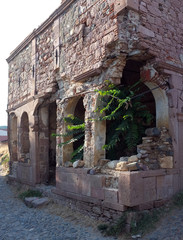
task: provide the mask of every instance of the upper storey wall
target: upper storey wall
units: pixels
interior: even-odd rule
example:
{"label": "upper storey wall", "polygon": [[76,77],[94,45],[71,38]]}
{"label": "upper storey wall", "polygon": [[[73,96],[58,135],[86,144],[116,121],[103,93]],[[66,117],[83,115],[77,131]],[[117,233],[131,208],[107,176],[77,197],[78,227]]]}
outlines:
{"label": "upper storey wall", "polygon": [[85,72],[89,70],[99,68],[101,64],[101,60],[105,57],[105,49],[106,45],[114,41],[118,38],[117,17],[114,13],[114,1],[110,0],[97,0],[91,1],[81,0],[74,2],[67,12],[60,16],[60,41],[61,45],[60,60],[60,72],[66,74],[68,78],[72,79],[76,76]]}
{"label": "upper storey wall", "polygon": [[139,0],[140,22],[139,32],[140,42],[141,46],[148,48],[155,54],[160,61],[179,67],[183,67],[183,1],[181,0]]}
{"label": "upper storey wall", "polygon": [[[93,0],[66,0],[45,22],[17,47],[8,59],[9,65],[9,103],[8,107],[10,108],[34,96],[42,96],[47,93],[52,93],[57,80],[60,80],[61,95],[74,85],[79,85],[78,80],[85,76],[92,76],[96,74],[95,70],[101,69],[97,72],[101,74],[106,70],[105,79],[108,79],[110,72],[113,76],[113,64],[117,57],[119,61],[124,61],[123,65],[118,64],[122,76],[123,67],[126,56],[132,56],[140,60],[144,50],[151,56],[155,57],[161,62],[169,64],[178,67],[183,67],[183,48],[182,44],[183,32],[183,3],[179,0]],[[120,54],[124,54],[124,57],[120,59]],[[90,83],[87,88],[91,87]]]}
{"label": "upper storey wall", "polygon": [[32,45],[31,43],[25,47],[13,60],[9,65],[9,81],[8,98],[8,102],[10,106],[20,103],[30,97],[31,93],[31,89],[32,69],[32,62],[31,57],[32,49]]}

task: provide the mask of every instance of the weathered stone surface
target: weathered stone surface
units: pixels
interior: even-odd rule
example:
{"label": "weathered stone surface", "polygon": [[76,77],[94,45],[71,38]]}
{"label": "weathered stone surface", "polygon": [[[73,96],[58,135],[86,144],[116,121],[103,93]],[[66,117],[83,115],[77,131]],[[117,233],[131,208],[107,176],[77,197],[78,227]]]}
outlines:
{"label": "weathered stone surface", "polygon": [[115,170],[116,169],[117,170],[124,171],[128,171],[127,162],[121,162],[117,163]]}
{"label": "weathered stone surface", "polygon": [[49,204],[50,201],[49,198],[45,197],[46,198],[31,197],[27,197],[29,198],[25,198],[25,200],[24,200],[26,205],[29,207],[33,207],[36,208],[41,207],[45,205]]}
{"label": "weathered stone surface", "polygon": [[119,162],[127,162],[129,157],[120,157]]}
{"label": "weathered stone surface", "polygon": [[33,201],[39,199],[36,197],[26,197],[24,200],[25,203],[28,207],[32,207],[32,203]]}
{"label": "weathered stone surface", "polygon": [[139,170],[139,166],[137,162],[133,162],[131,163],[130,163],[126,165],[129,171]]}
{"label": "weathered stone surface", "polygon": [[108,159],[100,159],[98,163],[99,166],[103,166],[109,162],[111,161]]}
{"label": "weathered stone surface", "polygon": [[78,160],[73,163],[73,168],[79,168],[84,167],[85,164],[83,160]]}
{"label": "weathered stone surface", "polygon": [[162,168],[173,168],[173,157],[171,156],[165,156],[167,157],[159,158],[160,166]]}
{"label": "weathered stone surface", "polygon": [[138,160],[138,159],[137,155],[132,155],[134,156],[130,156],[128,159],[128,163],[131,163],[139,161]]}
{"label": "weathered stone surface", "polygon": [[68,161],[64,163],[64,167],[73,167],[73,166],[72,162]]}
{"label": "weathered stone surface", "polygon": [[47,197],[43,198],[40,198],[33,200],[31,204],[32,204],[32,207],[36,208],[41,207],[45,205],[49,204],[50,201],[49,198],[45,198]]}
{"label": "weathered stone surface", "polygon": [[158,128],[148,128],[147,130],[146,128],[145,134],[150,137],[156,137],[160,136],[161,132]]}
{"label": "weathered stone surface", "polygon": [[114,160],[109,162],[106,164],[106,166],[107,168],[114,169],[116,168],[117,164],[119,161],[118,160]]}

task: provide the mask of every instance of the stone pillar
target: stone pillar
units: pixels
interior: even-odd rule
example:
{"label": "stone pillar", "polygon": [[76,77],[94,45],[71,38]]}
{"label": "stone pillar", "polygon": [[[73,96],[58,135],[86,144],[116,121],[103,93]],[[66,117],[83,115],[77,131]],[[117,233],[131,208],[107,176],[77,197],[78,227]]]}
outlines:
{"label": "stone pillar", "polygon": [[46,182],[48,179],[49,158],[49,131],[48,126],[49,110],[47,105],[46,107],[44,107],[40,108],[39,119],[39,155],[40,181],[42,182]]}
{"label": "stone pillar", "polygon": [[[57,134],[61,135],[65,133],[67,124],[64,121],[64,117],[65,117],[69,114],[74,114],[75,107],[79,98],[79,97],[72,98],[68,99],[67,99],[63,101],[59,100],[57,100]],[[60,146],[61,142],[64,142],[69,140],[61,136],[58,136],[57,139],[56,143],[57,147],[56,152],[57,157],[56,158],[57,163],[56,166],[58,167],[64,165],[64,163],[71,160],[71,154],[73,151],[73,146],[72,144],[64,145]]]}
{"label": "stone pillar", "polygon": [[85,115],[85,122],[86,128],[85,132],[84,153],[84,157],[85,167],[91,167],[96,166],[98,162],[101,158],[105,158],[105,150],[102,149],[102,147],[105,143],[106,137],[106,121],[102,121],[92,120],[97,118],[97,113],[96,115],[95,111],[97,107],[98,94],[96,93],[89,93],[85,95],[84,100],[84,106],[86,110]]}
{"label": "stone pillar", "polygon": [[183,117],[183,96],[182,92],[183,80],[183,76],[174,72],[168,71],[169,70],[165,71],[171,76],[169,80],[170,89],[167,93],[169,102],[169,114],[170,130],[172,138],[172,141],[174,149],[174,162],[175,168],[183,168]]}

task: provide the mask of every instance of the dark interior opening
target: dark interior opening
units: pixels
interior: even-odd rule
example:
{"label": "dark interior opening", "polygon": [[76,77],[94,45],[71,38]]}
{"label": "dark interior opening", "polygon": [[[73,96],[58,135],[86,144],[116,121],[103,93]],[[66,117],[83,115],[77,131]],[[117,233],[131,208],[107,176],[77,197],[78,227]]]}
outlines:
{"label": "dark interior opening", "polygon": [[27,163],[30,161],[30,147],[29,130],[29,123],[28,114],[25,112],[24,112],[21,119],[21,129],[20,133],[21,132],[20,136],[21,142],[21,161],[23,161]]}
{"label": "dark interior opening", "polygon": [[54,133],[56,133],[56,115],[57,109],[56,102],[54,102],[49,105],[49,170],[48,183],[51,184],[55,185],[56,181],[55,177],[56,175],[56,138],[51,135]]}
{"label": "dark interior opening", "polygon": [[[140,69],[143,65],[145,63],[132,60],[128,60],[125,67],[123,71],[123,74],[121,79],[121,83],[119,87],[119,89],[123,88],[125,86],[131,86],[138,82],[140,79]],[[142,94],[140,101],[144,105],[146,105],[146,109],[150,111],[150,112],[153,116],[153,120],[152,120],[150,125],[144,127],[148,128],[157,126],[156,125],[156,113],[155,100],[153,95],[149,88],[143,83],[141,81],[136,88],[138,89],[134,96],[140,95]],[[116,145],[115,149],[106,151],[106,157],[111,160],[118,159],[123,156],[129,156],[133,154],[136,154],[136,149],[132,152],[128,152],[128,151],[125,147],[124,136],[120,137],[120,141]],[[112,129],[112,125],[115,125],[115,121],[106,121],[106,138],[108,139],[110,135],[110,130]]]}
{"label": "dark interior opening", "polygon": [[[84,123],[85,117],[85,109],[83,103],[83,97],[81,97],[78,101],[78,102],[75,108],[74,115],[75,117],[79,118],[82,122],[83,123]],[[73,142],[73,149],[74,151],[80,146],[84,144],[84,136],[77,141]],[[81,160],[83,160],[82,158]]]}

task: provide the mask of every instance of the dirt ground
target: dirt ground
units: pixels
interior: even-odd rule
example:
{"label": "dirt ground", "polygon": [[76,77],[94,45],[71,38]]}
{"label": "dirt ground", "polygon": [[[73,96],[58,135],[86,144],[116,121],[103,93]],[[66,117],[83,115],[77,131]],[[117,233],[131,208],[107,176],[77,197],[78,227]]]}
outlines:
{"label": "dirt ground", "polygon": [[5,171],[3,172],[8,173],[9,169],[9,151],[7,142],[6,144],[4,144],[0,143],[0,161],[1,171]]}

